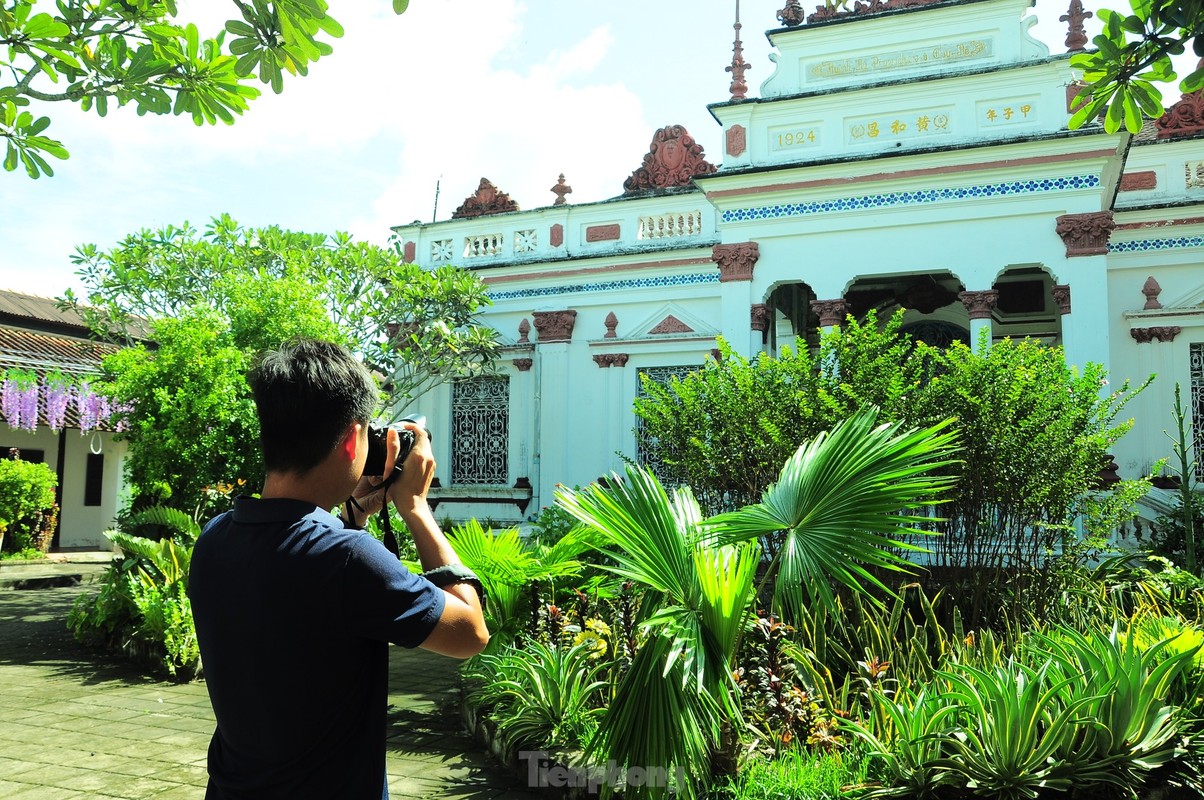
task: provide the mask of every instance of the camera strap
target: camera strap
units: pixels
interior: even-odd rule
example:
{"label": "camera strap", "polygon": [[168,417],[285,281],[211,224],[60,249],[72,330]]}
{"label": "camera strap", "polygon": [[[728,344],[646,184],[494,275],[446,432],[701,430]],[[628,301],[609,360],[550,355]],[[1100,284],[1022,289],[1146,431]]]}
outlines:
{"label": "camera strap", "polygon": [[387,493],[379,514],[380,525],[383,533],[383,542],[387,550],[400,560],[400,549],[397,536],[392,527],[387,492],[389,487],[399,478],[403,470],[401,464],[395,464],[392,473],[386,477],[379,488]]}

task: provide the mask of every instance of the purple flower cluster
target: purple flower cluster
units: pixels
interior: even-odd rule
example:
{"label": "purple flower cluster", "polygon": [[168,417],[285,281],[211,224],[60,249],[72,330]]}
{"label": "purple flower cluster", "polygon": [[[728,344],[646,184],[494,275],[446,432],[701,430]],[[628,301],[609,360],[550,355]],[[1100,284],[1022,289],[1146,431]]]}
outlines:
{"label": "purple flower cluster", "polygon": [[67,410],[74,396],[74,388],[61,376],[48,375],[43,380],[43,399],[42,410],[47,425],[56,432],[64,427]]}
{"label": "purple flower cluster", "polygon": [[36,432],[39,419],[39,386],[35,379],[20,390],[21,420],[21,427],[31,432]]}
{"label": "purple flower cluster", "polygon": [[20,428],[21,420],[21,413],[20,390],[16,381],[11,378],[6,378],[0,385],[0,411],[11,428]]}
{"label": "purple flower cluster", "polygon": [[0,412],[11,428],[36,431],[38,423],[38,409],[39,389],[36,377],[28,373],[8,373],[0,387]]}
{"label": "purple flower cluster", "polygon": [[113,429],[119,432],[129,428],[128,419],[134,408],[129,404],[114,405],[108,398],[94,392],[86,381],[75,387],[64,375],[55,373],[45,376],[40,382],[33,373],[9,372],[0,381],[0,416],[11,428],[36,431],[40,421],[55,431],[65,428],[67,411],[74,402],[82,435],[109,423],[116,416]]}
{"label": "purple flower cluster", "polygon": [[85,381],[79,385],[76,396],[76,404],[81,435],[85,434],[95,429],[109,417],[109,404],[106,399],[92,391],[89,383]]}

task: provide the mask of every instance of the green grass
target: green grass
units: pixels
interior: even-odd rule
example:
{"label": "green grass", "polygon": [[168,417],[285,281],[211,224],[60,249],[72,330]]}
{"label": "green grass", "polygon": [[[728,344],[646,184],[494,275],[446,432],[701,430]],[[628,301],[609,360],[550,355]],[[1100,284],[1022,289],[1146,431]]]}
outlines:
{"label": "green grass", "polygon": [[24,561],[29,560],[43,560],[47,558],[46,554],[35,548],[28,547],[18,551],[0,553],[0,560]]}
{"label": "green grass", "polygon": [[720,796],[726,800],[834,800],[850,796],[847,788],[867,781],[868,757],[856,749],[833,753],[814,753],[790,749],[774,759],[757,758],[750,760],[742,769],[737,778],[728,785]]}

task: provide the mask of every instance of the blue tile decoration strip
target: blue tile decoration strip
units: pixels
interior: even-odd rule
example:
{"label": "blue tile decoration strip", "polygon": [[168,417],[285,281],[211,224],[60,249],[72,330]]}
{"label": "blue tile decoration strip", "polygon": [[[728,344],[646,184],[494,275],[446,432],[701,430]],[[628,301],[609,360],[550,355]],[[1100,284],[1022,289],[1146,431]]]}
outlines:
{"label": "blue tile decoration strip", "polygon": [[488,296],[494,301],[590,292],[718,283],[720,278],[720,274],[717,268],[712,272],[686,274],[644,278],[634,278],[557,286],[545,286],[507,291],[489,292]]}
{"label": "blue tile decoration strip", "polygon": [[1140,252],[1204,246],[1204,236],[1192,236],[1168,238],[1135,240],[1110,243],[1109,248],[1109,253]]}
{"label": "blue tile decoration strip", "polygon": [[722,223],[739,222],[828,213],[925,204],[950,201],[1096,188],[1100,186],[1099,175],[1072,175],[1050,178],[1010,181],[972,186],[894,192],[809,202],[785,203],[768,206],[724,210],[721,215]]}

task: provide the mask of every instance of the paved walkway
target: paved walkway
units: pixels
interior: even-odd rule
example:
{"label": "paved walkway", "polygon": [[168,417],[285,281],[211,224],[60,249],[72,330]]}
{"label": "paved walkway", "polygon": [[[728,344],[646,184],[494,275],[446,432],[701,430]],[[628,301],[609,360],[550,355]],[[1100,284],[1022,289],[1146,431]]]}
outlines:
{"label": "paved walkway", "polygon": [[[65,627],[66,616],[76,597],[93,587],[84,586],[0,591],[0,798],[7,800],[75,800],[83,798],[120,798],[124,800],[202,798],[206,781],[205,756],[214,721],[203,682],[179,685],[148,680],[124,666],[107,663],[101,654],[77,645]],[[393,648],[391,659],[390,729],[387,760],[391,798],[459,798],[463,800],[519,800],[539,796],[485,755],[462,730],[457,709],[452,662],[423,652]]]}

